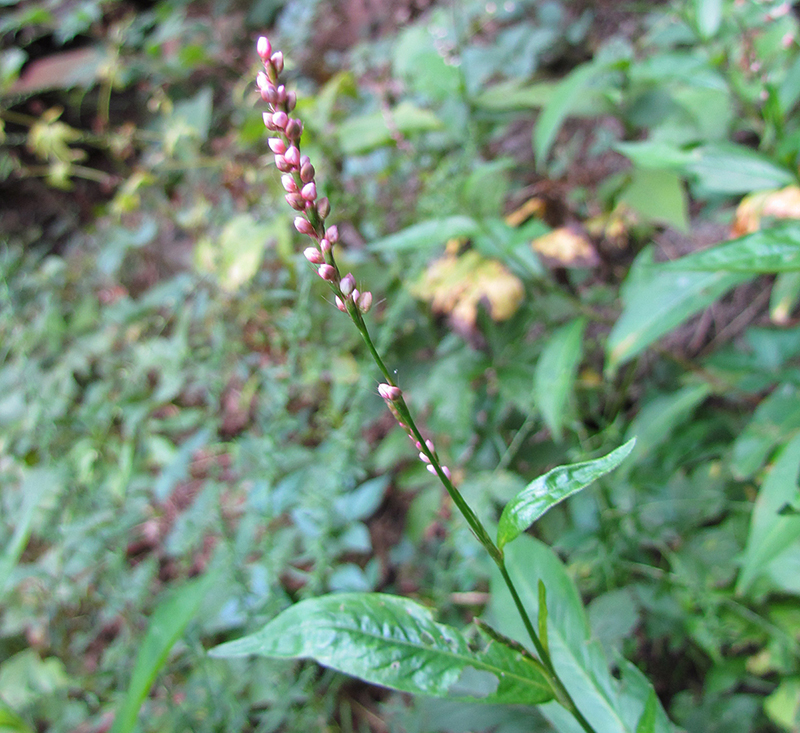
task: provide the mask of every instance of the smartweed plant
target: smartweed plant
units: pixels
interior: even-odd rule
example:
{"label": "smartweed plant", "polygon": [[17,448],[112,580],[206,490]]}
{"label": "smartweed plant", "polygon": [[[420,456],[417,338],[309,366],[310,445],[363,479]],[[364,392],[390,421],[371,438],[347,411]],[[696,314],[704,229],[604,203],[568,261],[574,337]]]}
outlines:
{"label": "smartweed plant", "polygon": [[[591,643],[580,600],[558,560],[549,550],[539,548],[534,552],[536,568],[515,566],[506,546],[520,537],[548,509],[618,466],[634,448],[634,439],[600,459],[555,468],[532,482],[504,507],[494,540],[454,483],[450,470],[441,462],[433,442],[422,436],[401,390],[378,352],[365,320],[374,299],[370,291],[357,288],[353,273],[342,274],[335,258],[339,235],[336,224],[329,224],[330,202],[318,196],[314,166],[301,149],[303,122],[293,115],[297,96],[280,82],[285,58],[262,36],[256,46],[265,68],[256,77],[261,96],[270,108],[262,114],[288,205],[297,212],[293,226],[310,241],[303,254],[332,290],[335,303],[360,333],[384,380],[377,390],[430,473],[438,479],[493,562],[525,632],[521,641],[481,620],[466,632],[434,622],[432,611],[408,599],[380,593],[339,593],[302,601],[284,611],[255,634],[218,646],[211,652],[216,657],[262,656],[291,659],[306,658],[374,684],[405,692],[470,701],[543,706],[546,717],[561,730],[603,733],[622,731],[641,733],[672,730],[649,684],[636,669],[624,668],[620,685],[611,675],[599,648]],[[520,589],[520,578],[538,576],[534,591]]]}

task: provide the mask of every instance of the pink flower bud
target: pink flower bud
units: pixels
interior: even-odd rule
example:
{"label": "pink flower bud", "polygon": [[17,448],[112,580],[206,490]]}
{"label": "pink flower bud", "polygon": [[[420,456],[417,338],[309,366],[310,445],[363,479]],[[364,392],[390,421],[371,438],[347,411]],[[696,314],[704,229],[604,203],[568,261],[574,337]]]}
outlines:
{"label": "pink flower bud", "polygon": [[276,96],[277,104],[284,104],[286,100],[287,93],[284,85],[278,85],[276,88]]}
{"label": "pink flower bud", "polygon": [[320,239],[320,247],[323,253],[329,253],[332,249],[331,242],[326,238]]}
{"label": "pink flower bud", "polygon": [[256,82],[259,90],[265,90],[270,84],[269,80],[267,76],[264,72],[257,72]]}
{"label": "pink flower bud", "polygon": [[270,84],[261,90],[261,95],[263,99],[273,106],[277,104],[277,91],[274,85]]}
{"label": "pink flower bud", "polygon": [[289,118],[287,114],[282,111],[278,111],[273,114],[273,122],[278,129],[284,130]]}
{"label": "pink flower bud", "polygon": [[275,158],[276,167],[277,167],[279,171],[286,173],[293,169],[291,165],[287,162],[284,156],[280,155],[276,155]]}
{"label": "pink flower bud", "polygon": [[385,400],[391,402],[399,400],[402,396],[402,392],[398,387],[383,383],[378,386],[378,391],[381,397]]}
{"label": "pink flower bud", "polygon": [[345,313],[347,312],[347,309],[345,304],[339,296],[335,296],[335,301],[337,308],[341,311]]}
{"label": "pink flower bud", "polygon": [[359,309],[362,314],[366,314],[370,310],[372,305],[373,299],[372,293],[368,291],[365,292],[360,294],[360,295],[356,300],[357,305]]}
{"label": "pink flower bud", "polygon": [[428,464],[427,466],[426,464],[426,469],[433,475],[435,476],[436,475],[436,471],[434,466],[430,464]]}
{"label": "pink flower bud", "polygon": [[419,441],[414,441],[414,440],[413,436],[410,436],[417,450],[421,450],[421,445]]}
{"label": "pink flower bud", "polygon": [[275,126],[273,121],[273,117],[272,113],[267,112],[263,112],[262,117],[264,124],[268,130],[275,130]]}
{"label": "pink flower bud", "polygon": [[421,461],[427,464],[430,464],[431,462],[427,455],[425,453],[421,452],[420,451],[419,456],[419,457]]}
{"label": "pink flower bud", "polygon": [[355,302],[357,301],[360,295],[360,293],[358,289],[354,289],[352,293],[351,294],[351,299]]}
{"label": "pink flower bud", "polygon": [[339,237],[338,229],[336,225],[334,225],[327,228],[326,232],[326,236],[328,240],[329,240],[331,244],[337,244]]}
{"label": "pink flower bud", "polygon": [[304,250],[304,255],[309,262],[313,264],[324,264],[324,257],[322,253],[315,247],[309,247]]}
{"label": "pink flower bud", "polygon": [[307,183],[311,182],[314,178],[315,174],[315,170],[312,164],[308,160],[304,161],[306,162],[300,161],[300,177],[303,183]]}
{"label": "pink flower bud", "polygon": [[299,193],[288,193],[285,195],[285,199],[290,206],[297,211],[303,211],[305,207],[305,201]]}
{"label": "pink flower bud", "polygon": [[281,182],[283,187],[286,192],[290,193],[294,193],[298,192],[298,187],[296,182],[294,178],[291,174],[284,174],[281,178]]}
{"label": "pink flower bud", "polygon": [[270,57],[272,53],[272,49],[271,45],[269,41],[265,36],[260,36],[257,40],[256,50],[261,59],[265,61]]}
{"label": "pink flower bud", "polygon": [[336,278],[336,270],[332,265],[324,264],[319,267],[318,273],[322,279],[331,282],[335,282]]}
{"label": "pink flower bud", "polygon": [[330,203],[327,197],[321,197],[317,202],[317,212],[320,218],[325,219],[330,213]]}
{"label": "pink flower bud", "polygon": [[287,149],[285,142],[281,138],[273,137],[268,139],[268,145],[274,154],[281,155],[285,153]]}
{"label": "pink flower bud", "polygon": [[284,65],[284,60],[282,52],[278,51],[271,55],[270,62],[274,66],[277,73],[279,74],[283,71]]}
{"label": "pink flower bud", "polygon": [[291,139],[296,141],[301,137],[303,129],[303,125],[301,121],[294,118],[290,118],[286,126],[286,135]]}
{"label": "pink flower bud", "polygon": [[352,273],[348,273],[340,282],[340,287],[342,294],[346,297],[350,296],[355,288],[355,279]]}
{"label": "pink flower bud", "polygon": [[285,106],[288,113],[294,110],[296,106],[297,98],[295,92],[288,92],[286,96]]}
{"label": "pink flower bud", "polygon": [[299,165],[300,155],[298,148],[293,145],[286,150],[285,155],[286,160],[294,167],[296,167]]}
{"label": "pink flower bud", "polygon": [[313,180],[312,182],[305,184],[301,190],[302,197],[307,201],[314,201],[317,196],[316,186]]}
{"label": "pink flower bud", "polygon": [[303,217],[299,216],[294,219],[294,225],[297,231],[302,234],[312,235],[315,234],[314,228],[310,222]]}
{"label": "pink flower bud", "polygon": [[434,452],[434,446],[433,441],[429,439],[425,441],[426,447],[430,450],[428,451]]}

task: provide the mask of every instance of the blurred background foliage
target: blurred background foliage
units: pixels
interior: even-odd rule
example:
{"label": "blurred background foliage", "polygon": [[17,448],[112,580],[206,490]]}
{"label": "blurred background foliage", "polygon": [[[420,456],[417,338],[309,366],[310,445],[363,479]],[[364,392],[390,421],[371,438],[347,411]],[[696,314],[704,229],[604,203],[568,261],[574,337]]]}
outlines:
{"label": "blurred background foliage", "polygon": [[[17,731],[272,731],[551,731],[534,711],[436,704],[375,690],[307,664],[208,659],[206,648],[260,626],[293,601],[334,590],[379,590],[407,595],[440,608],[440,619],[461,624],[487,610],[490,569],[478,546],[411,451],[376,394],[377,372],[304,260],[264,141],[253,40],[265,31],[284,52],[306,130],[303,140],[342,232],[340,262],[377,296],[370,320],[404,390],[477,513],[491,525],[504,501],[554,464],[596,457],[636,434],[637,453],[621,470],[547,514],[535,531],[561,555],[587,603],[593,633],[616,665],[630,659],[649,676],[674,722],[689,732],[797,731],[800,724],[800,411],[799,248],[800,58],[794,5],[753,0],[428,2],[292,0],[0,0],[0,729]],[[745,248],[698,265],[666,264],[738,236]]]}

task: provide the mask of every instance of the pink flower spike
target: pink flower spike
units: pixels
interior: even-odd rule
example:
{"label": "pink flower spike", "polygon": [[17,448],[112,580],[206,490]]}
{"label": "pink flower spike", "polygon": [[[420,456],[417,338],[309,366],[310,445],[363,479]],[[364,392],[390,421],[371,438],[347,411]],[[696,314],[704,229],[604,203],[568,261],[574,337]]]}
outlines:
{"label": "pink flower spike", "polygon": [[319,267],[318,273],[322,279],[331,282],[335,282],[336,278],[336,270],[332,265],[324,264]]}
{"label": "pink flower spike", "polygon": [[263,61],[265,61],[270,57],[272,53],[272,49],[271,45],[269,41],[265,36],[262,36],[257,39],[256,49],[258,54]]}
{"label": "pink flower spike", "polygon": [[337,244],[339,237],[338,229],[336,225],[331,225],[333,226],[328,227],[326,231],[326,235],[327,239],[332,243],[330,244]]}
{"label": "pink flower spike", "polygon": [[401,398],[402,392],[398,387],[383,383],[378,386],[378,391],[380,395],[384,400],[392,402]]}
{"label": "pink flower spike", "polygon": [[294,225],[297,231],[303,234],[311,235],[315,234],[314,228],[310,222],[302,216],[299,216],[294,219]]}
{"label": "pink flower spike", "polygon": [[316,200],[317,196],[316,186],[314,182],[306,183],[301,190],[301,194],[303,198],[307,201],[312,201]]}
{"label": "pink flower spike", "polygon": [[270,63],[274,66],[277,73],[279,74],[283,71],[284,65],[284,59],[283,55],[281,51],[278,51],[271,55],[270,59]]}
{"label": "pink flower spike", "polygon": [[309,247],[304,250],[304,255],[309,262],[313,264],[324,264],[324,258],[321,252],[315,247]]}
{"label": "pink flower spike", "polygon": [[293,176],[289,174],[284,174],[281,178],[281,182],[283,187],[286,192],[291,193],[298,193],[298,188],[296,182]]}
{"label": "pink flower spike", "polygon": [[282,130],[285,129],[287,123],[289,118],[287,114],[282,111],[278,111],[273,114],[273,122],[277,128]]}
{"label": "pink flower spike", "polygon": [[268,145],[274,154],[281,155],[285,153],[287,149],[285,142],[281,138],[273,137],[268,139]]}
{"label": "pink flower spike", "polygon": [[286,150],[285,155],[286,160],[294,167],[297,167],[299,164],[300,154],[298,148],[293,145]]}
{"label": "pink flower spike", "polygon": [[337,308],[341,311],[345,313],[347,312],[347,309],[345,304],[339,296],[335,296],[335,301]]}

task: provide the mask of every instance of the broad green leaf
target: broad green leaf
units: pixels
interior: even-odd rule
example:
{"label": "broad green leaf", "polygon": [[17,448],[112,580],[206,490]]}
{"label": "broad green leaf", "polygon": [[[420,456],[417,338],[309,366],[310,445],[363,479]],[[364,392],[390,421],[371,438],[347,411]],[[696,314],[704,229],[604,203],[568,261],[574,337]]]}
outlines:
{"label": "broad green leaf", "polygon": [[714,36],[719,29],[722,17],[722,0],[695,0],[695,5],[697,25],[699,33],[704,39],[708,39]]}
{"label": "broad green leaf", "polygon": [[534,385],[534,398],[537,406],[541,412],[544,420],[556,440],[561,440],[564,414],[568,398],[572,391],[578,366],[582,357],[582,341],[585,324],[585,319],[577,319],[558,330],[550,337],[537,362]]}
{"label": "broad green leaf", "polygon": [[629,158],[638,169],[662,169],[681,170],[692,161],[692,153],[683,150],[672,143],[655,140],[647,140],[643,141],[620,142],[613,145],[614,149]]}
{"label": "broad green leaf", "polygon": [[781,680],[775,690],[764,702],[764,710],[767,715],[777,726],[786,731],[793,731],[797,729],[797,724],[800,719],[800,678],[795,676]]}
{"label": "broad green leaf", "polygon": [[704,309],[735,286],[749,278],[747,273],[703,272],[678,271],[652,263],[652,249],[646,249],[636,260],[622,288],[623,312],[610,333],[606,347],[608,355],[607,369],[611,374],[622,364],[634,357],[659,338],[693,315]]}
{"label": "broad green leaf", "polygon": [[800,427],[800,390],[795,386],[788,384],[782,384],[760,403],[748,424],[734,442],[731,469],[734,476],[740,480],[752,477],[768,458],[771,451],[779,444],[792,438],[794,434]]}
{"label": "broad green leaf", "polygon": [[631,182],[620,195],[619,202],[628,206],[647,221],[669,225],[680,231],[688,231],[688,202],[683,182],[677,173],[667,170],[636,169],[633,171]]}
{"label": "broad green leaf", "polygon": [[488,703],[540,704],[553,698],[552,690],[540,665],[527,655],[494,640],[484,638],[475,646],[458,630],[435,622],[430,610],[408,599],[378,593],[341,593],[305,600],[287,609],[255,634],[222,645],[211,650],[212,656],[229,658],[254,655],[288,659],[312,659],[323,665],[374,684],[409,693],[443,697],[457,697]]}
{"label": "broad green leaf", "polygon": [[745,194],[761,190],[780,188],[796,181],[795,175],[787,169],[777,165],[768,157],[744,146],[731,143],[715,143],[698,148],[693,153],[696,159],[687,166],[687,172],[696,177],[696,190],[703,195],[714,194]]}
{"label": "broad green leaf", "polygon": [[792,221],[767,229],[760,230],[736,239],[667,263],[662,267],[666,270],[732,272],[751,274],[800,271],[800,225],[796,222]]}
{"label": "broad green leaf", "polygon": [[158,673],[166,661],[170,651],[196,613],[205,595],[216,578],[212,573],[185,584],[160,603],[152,614],[144,639],[140,645],[125,698],[116,716],[110,733],[130,733],[135,727],[139,710]]}
{"label": "broad green leaf", "polygon": [[755,578],[766,569],[770,562],[800,537],[800,516],[780,513],[782,508],[798,498],[798,474],[800,470],[800,435],[796,435],[782,451],[771,468],[759,491],[753,510],[747,542],[742,560],[742,567],[735,590],[740,594],[745,593]]}
{"label": "broad green leaf", "polygon": [[409,102],[402,102],[392,110],[375,112],[346,120],[338,126],[337,132],[339,143],[344,153],[348,155],[363,154],[382,146],[393,144],[395,135],[399,133],[405,136],[441,129],[443,124],[436,115],[429,110],[418,107]]}
{"label": "broad green leaf", "polygon": [[501,548],[518,537],[551,507],[584,488],[597,479],[617,467],[631,452],[635,444],[635,438],[600,459],[555,468],[532,482],[504,507],[499,523],[497,544]]}
{"label": "broad green leaf", "polygon": [[492,84],[476,96],[473,102],[478,107],[494,111],[506,111],[532,109],[536,109],[546,105],[552,96],[555,85],[550,82],[539,82],[521,87],[516,79],[505,83]]}
{"label": "broad green leaf", "polygon": [[544,169],[548,154],[562,124],[572,111],[574,106],[584,92],[586,87],[598,73],[597,67],[592,64],[585,64],[572,71],[556,88],[552,93],[537,122],[533,134],[533,144],[537,168]]}
{"label": "broad green leaf", "polygon": [[416,250],[422,251],[431,250],[440,246],[449,239],[456,237],[472,236],[479,231],[478,222],[466,216],[453,216],[445,218],[425,220],[393,234],[389,235],[371,243],[368,248],[376,251],[395,252],[411,251]]}
{"label": "broad green leaf", "polygon": [[[651,688],[641,673],[628,663],[621,664],[623,679],[620,684],[611,674],[601,648],[590,636],[590,630],[578,591],[564,566],[552,550],[542,543],[525,535],[506,548],[505,556],[507,568],[525,607],[534,619],[539,615],[539,581],[543,582],[547,590],[548,634],[550,653],[558,673],[579,708],[598,733],[636,733],[636,727],[647,705]],[[490,613],[494,624],[500,632],[524,644],[531,643],[499,572],[492,575]],[[554,701],[538,708],[559,733],[584,733],[582,729],[567,711]],[[655,733],[670,733],[673,729],[662,708],[657,706]]]}
{"label": "broad green leaf", "polygon": [[656,727],[656,718],[658,710],[658,699],[654,690],[651,689],[646,702],[645,708],[637,724],[635,733],[655,733]]}

